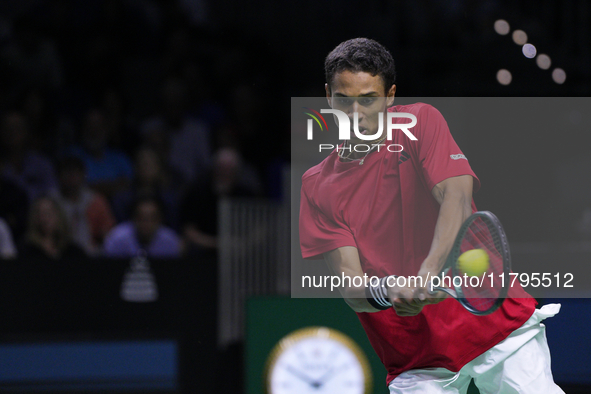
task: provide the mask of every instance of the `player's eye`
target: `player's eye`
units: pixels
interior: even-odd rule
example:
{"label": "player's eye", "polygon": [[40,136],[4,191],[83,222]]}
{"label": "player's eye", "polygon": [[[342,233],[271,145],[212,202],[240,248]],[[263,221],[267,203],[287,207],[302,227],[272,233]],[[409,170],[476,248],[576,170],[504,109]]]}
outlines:
{"label": "player's eye", "polygon": [[366,97],[368,98],[363,98],[360,100],[360,104],[366,106],[368,106],[374,103],[377,100],[373,97]]}
{"label": "player's eye", "polygon": [[352,101],[350,98],[339,98],[338,101],[339,105],[346,106],[347,106],[351,105]]}

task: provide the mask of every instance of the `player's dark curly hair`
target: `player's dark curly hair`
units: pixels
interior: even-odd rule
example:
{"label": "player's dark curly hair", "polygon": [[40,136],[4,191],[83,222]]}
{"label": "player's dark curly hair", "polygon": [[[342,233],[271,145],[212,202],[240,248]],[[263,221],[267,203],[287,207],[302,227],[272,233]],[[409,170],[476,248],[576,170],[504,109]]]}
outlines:
{"label": "player's dark curly hair", "polygon": [[330,89],[334,76],[338,73],[343,71],[358,72],[367,72],[374,76],[379,75],[383,80],[386,93],[395,81],[396,74],[394,61],[389,51],[383,46],[374,40],[365,38],[356,38],[345,41],[341,43],[329,53],[325,60],[325,72],[326,82]]}

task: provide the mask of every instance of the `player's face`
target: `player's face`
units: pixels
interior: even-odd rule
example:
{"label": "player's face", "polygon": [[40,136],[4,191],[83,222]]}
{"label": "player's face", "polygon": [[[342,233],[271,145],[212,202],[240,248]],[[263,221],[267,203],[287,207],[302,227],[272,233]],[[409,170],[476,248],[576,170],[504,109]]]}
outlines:
{"label": "player's face", "polygon": [[[392,85],[389,89],[385,88],[382,78],[378,75],[374,76],[365,72],[356,72],[344,71],[335,75],[331,86],[326,85],[327,98],[331,107],[342,111],[346,113],[350,119],[352,140],[353,143],[368,143],[357,138],[353,132],[354,118],[354,112],[358,113],[358,127],[360,132],[364,134],[375,134],[379,127],[379,116],[384,117],[384,125],[386,124],[385,119],[387,108],[393,104],[396,86]],[[374,141],[381,138],[383,134],[376,137]],[[382,132],[385,133],[385,126]]]}

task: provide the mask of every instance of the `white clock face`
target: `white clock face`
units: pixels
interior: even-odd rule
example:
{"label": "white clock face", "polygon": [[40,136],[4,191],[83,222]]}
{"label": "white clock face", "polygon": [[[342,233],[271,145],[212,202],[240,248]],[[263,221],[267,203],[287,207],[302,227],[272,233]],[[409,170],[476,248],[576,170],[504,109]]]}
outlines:
{"label": "white clock face", "polygon": [[272,394],[336,393],[343,394],[364,394],[366,386],[364,371],[360,361],[352,350],[339,341],[324,335],[305,337],[296,341],[281,353],[274,364],[269,376],[269,387]]}

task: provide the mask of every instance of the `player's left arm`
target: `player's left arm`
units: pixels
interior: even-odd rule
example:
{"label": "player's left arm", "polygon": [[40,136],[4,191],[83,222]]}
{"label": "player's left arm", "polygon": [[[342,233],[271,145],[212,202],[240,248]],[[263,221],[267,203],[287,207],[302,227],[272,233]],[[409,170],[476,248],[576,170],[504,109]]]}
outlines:
{"label": "player's left arm", "polygon": [[473,179],[472,175],[463,175],[445,179],[433,187],[432,194],[440,205],[439,213],[434,232],[434,236],[429,253],[422,264],[418,273],[423,279],[423,286],[415,289],[413,302],[419,306],[442,301],[443,297],[431,297],[428,292],[428,278],[439,274],[452,247],[456,236],[462,224],[472,214],[472,201]]}
{"label": "player's left arm", "polygon": [[440,205],[440,209],[435,229],[433,241],[428,255],[421,266],[419,273],[420,275],[429,273],[435,275],[439,274],[452,247],[456,236],[462,224],[472,214],[472,198],[473,178],[470,174],[448,178],[434,186],[432,193],[434,197]]}

